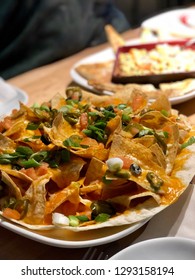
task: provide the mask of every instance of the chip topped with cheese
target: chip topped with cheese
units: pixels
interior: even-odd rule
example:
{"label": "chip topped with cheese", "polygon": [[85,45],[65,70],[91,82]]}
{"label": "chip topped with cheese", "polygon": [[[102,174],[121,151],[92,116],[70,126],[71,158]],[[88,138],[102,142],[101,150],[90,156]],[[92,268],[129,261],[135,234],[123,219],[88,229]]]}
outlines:
{"label": "chip topped with cheese", "polygon": [[105,227],[115,226],[135,223],[151,217],[176,201],[188,186],[195,173],[195,168],[193,164],[195,157],[195,131],[188,121],[187,117],[172,109],[166,96],[162,95],[153,103],[148,102],[147,96],[141,91],[137,89],[128,93],[124,92],[113,96],[99,96],[83,91],[79,88],[68,88],[64,97],[58,94],[50,101],[39,106],[37,105],[30,107],[20,104],[20,109],[15,111],[1,122],[0,142],[1,140],[0,155],[1,185],[0,192],[0,214],[7,219],[31,229],[49,229],[53,227],[64,228],[74,231],[82,231]]}

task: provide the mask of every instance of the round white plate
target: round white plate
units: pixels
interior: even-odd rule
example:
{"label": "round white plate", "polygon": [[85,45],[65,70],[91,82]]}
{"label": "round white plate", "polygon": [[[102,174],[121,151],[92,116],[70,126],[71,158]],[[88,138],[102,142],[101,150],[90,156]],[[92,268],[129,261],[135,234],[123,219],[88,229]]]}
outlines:
{"label": "round white plate", "polygon": [[13,109],[19,109],[19,102],[21,102],[25,104],[28,102],[28,96],[25,92],[18,88],[11,85],[1,78],[0,79],[0,117],[4,117],[6,115],[10,114]]}
{"label": "round white plate", "polygon": [[57,229],[37,231],[32,231],[18,225],[11,223],[0,217],[0,226],[1,226],[7,229],[20,235],[38,242],[49,245],[57,247],[70,248],[81,248],[100,245],[109,243],[120,239],[134,232],[144,225],[149,219],[143,221],[139,223],[136,223],[130,226],[120,226],[104,228],[99,229],[80,232],[74,232],[66,230],[61,229]]}
{"label": "round white plate", "polygon": [[[82,64],[99,63],[107,61],[114,59],[114,55],[112,49],[110,48],[105,49],[105,50],[98,52],[83,59],[74,64],[70,71],[70,74],[73,80],[79,85],[93,92],[98,94],[102,94],[95,89],[91,86],[88,83],[87,79],[83,78],[76,70],[76,67]],[[195,90],[181,96],[175,97],[173,97],[169,99],[172,105],[182,103],[191,99],[195,97]],[[128,45],[132,44],[139,43],[138,39],[134,40],[128,41]],[[112,95],[112,93],[107,91],[103,91],[103,94]]]}
{"label": "round white plate", "polygon": [[[97,63],[113,60],[115,59],[115,56],[112,49],[111,48],[107,48],[94,54],[88,56],[83,59],[82,59],[75,64],[73,66],[70,71],[70,74],[72,78],[76,83],[89,90],[98,94],[99,93],[101,93],[93,87],[89,85],[87,79],[84,78],[75,70],[77,66],[84,64]],[[134,39],[126,42],[129,45],[133,44],[137,44],[139,43],[139,39]],[[103,93],[108,95],[112,95],[113,94],[107,91],[103,91]]]}
{"label": "round white plate", "polygon": [[[142,28],[148,29],[159,32],[167,36],[178,38],[194,38],[195,34],[194,23],[195,13],[195,9],[193,8],[183,8],[185,9],[180,8],[182,9],[177,9],[162,13],[161,13],[142,22],[141,27],[142,25]],[[187,24],[181,19],[185,17],[186,18],[186,22]]]}
{"label": "round white plate", "polygon": [[[70,71],[70,74],[73,80],[78,84],[83,87],[96,93],[100,93],[99,92],[87,83],[89,82],[76,71],[76,67],[83,64],[98,63],[99,63],[114,59],[114,55],[111,49],[109,48],[108,48],[104,50],[96,53],[92,55],[85,57],[87,58],[82,59],[75,64],[73,66]],[[104,91],[105,94],[109,94],[109,92]]]}
{"label": "round white plate", "polygon": [[137,243],[126,248],[118,253],[109,259],[116,260],[195,260],[195,241],[187,238],[171,237],[164,237],[160,238],[152,239]]}

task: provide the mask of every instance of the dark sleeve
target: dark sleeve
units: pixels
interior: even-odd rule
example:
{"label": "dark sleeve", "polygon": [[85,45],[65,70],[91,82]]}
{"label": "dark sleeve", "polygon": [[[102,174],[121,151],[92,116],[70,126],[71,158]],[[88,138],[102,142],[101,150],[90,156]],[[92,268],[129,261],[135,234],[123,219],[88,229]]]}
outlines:
{"label": "dark sleeve", "polygon": [[1,0],[0,19],[0,33],[1,37],[0,46],[0,76],[6,79],[14,76],[39,66],[41,66],[71,55],[89,46],[93,46],[101,43],[106,40],[104,29],[105,24],[110,23],[120,32],[130,28],[122,13],[115,8],[110,0],[100,1],[102,0],[22,0],[18,1],[12,0]]}

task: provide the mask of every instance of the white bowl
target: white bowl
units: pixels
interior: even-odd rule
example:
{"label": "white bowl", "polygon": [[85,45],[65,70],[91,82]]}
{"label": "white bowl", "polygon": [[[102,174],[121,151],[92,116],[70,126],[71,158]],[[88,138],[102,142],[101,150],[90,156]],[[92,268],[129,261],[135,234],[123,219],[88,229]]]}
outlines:
{"label": "white bowl", "polygon": [[195,240],[190,239],[186,238],[172,237],[164,237],[162,238],[158,238],[152,239],[137,243],[126,248],[114,255],[109,259],[116,260],[195,260]]}

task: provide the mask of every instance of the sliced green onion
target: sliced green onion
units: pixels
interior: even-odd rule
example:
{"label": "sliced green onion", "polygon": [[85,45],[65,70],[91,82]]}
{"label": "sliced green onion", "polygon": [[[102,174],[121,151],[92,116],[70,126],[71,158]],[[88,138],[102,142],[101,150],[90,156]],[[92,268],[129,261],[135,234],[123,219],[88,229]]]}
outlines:
{"label": "sliced green onion", "polygon": [[31,155],[30,158],[31,159],[33,159],[38,162],[43,161],[45,160],[43,159],[46,159],[48,155],[48,152],[46,151],[39,151],[41,152],[37,152]]}
{"label": "sliced green onion", "polygon": [[28,130],[34,130],[38,129],[39,125],[40,124],[34,123],[28,123],[27,127],[25,128]]}
{"label": "sliced green onion", "polygon": [[50,108],[49,107],[45,105],[41,105],[40,108],[40,110],[44,110],[48,112],[50,111]]}
{"label": "sliced green onion", "polygon": [[69,220],[69,225],[75,227],[79,225],[79,220],[76,216],[72,215],[70,215],[68,216]]}
{"label": "sliced green onion", "polygon": [[11,164],[11,159],[1,158],[0,159],[0,164]]}
{"label": "sliced green onion", "polygon": [[145,129],[141,130],[138,134],[138,137],[142,137],[146,135],[153,135],[154,133],[155,132],[151,129]]}
{"label": "sliced green onion", "polygon": [[132,114],[132,108],[130,107],[128,107],[124,109],[123,112],[123,113],[128,115],[131,114]]}
{"label": "sliced green onion", "polygon": [[63,143],[64,146],[69,147],[80,147],[80,143],[82,139],[79,135],[72,135],[72,136],[66,139]]}
{"label": "sliced green onion", "polygon": [[18,158],[18,154],[16,153],[12,153],[14,154],[1,154],[0,157],[0,164],[9,164],[13,162],[11,161]]}
{"label": "sliced green onion", "polygon": [[36,160],[32,158],[32,159],[27,160],[25,161],[26,160],[21,160],[19,163],[20,165],[26,169],[33,167],[39,167],[40,165],[40,163],[36,161]]}
{"label": "sliced green onion", "polygon": [[109,184],[108,185],[112,183],[112,180],[106,178],[106,176],[105,174],[102,178],[102,182],[105,184]]}
{"label": "sliced green onion", "polygon": [[62,162],[69,162],[70,160],[70,151],[69,151],[65,149],[64,148],[61,152],[61,156]]}
{"label": "sliced green onion", "polygon": [[130,116],[126,114],[122,114],[122,121],[124,122],[128,122],[132,119],[131,118]]}
{"label": "sliced green onion", "polygon": [[33,150],[29,147],[25,146],[19,146],[16,148],[16,152],[22,154],[22,155],[31,156],[33,154]]}
{"label": "sliced green onion", "polygon": [[87,136],[91,137],[92,135],[92,131],[88,129],[85,129],[81,131]]}
{"label": "sliced green onion", "polygon": [[48,161],[49,166],[52,168],[58,168],[59,166],[59,165],[55,160],[52,160]]}
{"label": "sliced green onion", "polygon": [[80,216],[76,216],[79,220],[81,222],[85,222],[89,221],[89,218],[85,215],[78,215]]}
{"label": "sliced green onion", "polygon": [[190,137],[188,141],[182,144],[181,145],[181,149],[183,149],[195,143],[195,137],[193,136],[191,137]]}
{"label": "sliced green onion", "polygon": [[119,104],[117,107],[118,109],[123,110],[128,106],[125,104]]}
{"label": "sliced green onion", "polygon": [[66,105],[62,106],[59,110],[59,112],[63,112],[65,114],[69,113],[73,108],[73,106],[71,105]]}
{"label": "sliced green onion", "polygon": [[120,178],[129,179],[130,177],[130,172],[126,170],[121,170],[113,174],[117,177]]}
{"label": "sliced green onion", "polygon": [[169,115],[169,113],[165,110],[163,110],[165,109],[161,110],[161,113],[166,117],[170,116]]}
{"label": "sliced green onion", "polygon": [[97,215],[95,219],[95,221],[100,223],[105,222],[111,217],[109,214],[103,213],[101,213]]}

